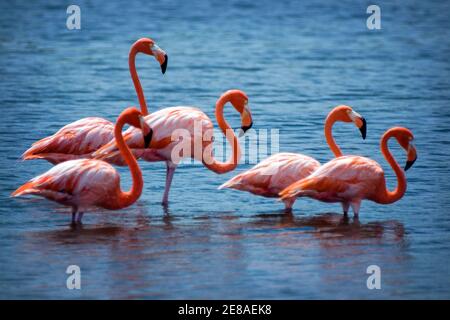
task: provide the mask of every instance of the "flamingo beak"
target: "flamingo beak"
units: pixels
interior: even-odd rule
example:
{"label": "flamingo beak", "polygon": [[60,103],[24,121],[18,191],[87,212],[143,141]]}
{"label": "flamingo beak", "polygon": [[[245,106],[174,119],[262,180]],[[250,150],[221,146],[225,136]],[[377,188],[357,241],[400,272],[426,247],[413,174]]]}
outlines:
{"label": "flamingo beak", "polygon": [[359,127],[359,129],[361,133],[363,140],[367,139],[366,138],[367,126],[365,118],[362,117],[361,119],[362,123],[361,127]]}
{"label": "flamingo beak", "polygon": [[252,121],[250,124],[251,125],[245,126],[243,126],[239,129],[241,129],[238,136],[241,137],[245,135],[246,131],[247,131],[252,127],[253,123]]}
{"label": "flamingo beak", "polygon": [[417,158],[413,159],[415,160],[409,161],[409,159],[406,163],[405,168],[404,166],[404,171],[406,171],[410,168],[411,168],[414,163],[415,162]]}
{"label": "flamingo beak", "polygon": [[165,74],[167,68],[168,58],[167,54],[158,46],[155,43],[151,48],[153,55],[160,64],[162,74]]}
{"label": "flamingo beak", "polygon": [[144,147],[147,148],[150,146],[151,140],[153,135],[153,131],[148,125],[145,121],[143,117],[139,117],[141,129],[142,131],[144,142]]}
{"label": "flamingo beak", "polygon": [[241,115],[241,122],[242,124],[241,129],[238,136],[241,137],[250,129],[253,125],[252,117],[248,106],[249,105],[245,104],[244,109]]}
{"label": "flamingo beak", "polygon": [[162,74],[165,74],[167,68],[168,58],[167,54],[164,54],[164,62],[159,66],[161,66],[161,70]]}
{"label": "flamingo beak", "polygon": [[406,164],[404,168],[404,171],[408,171],[409,167],[410,169],[417,159],[417,153],[415,147],[412,142],[409,143],[407,155],[407,160]]}
{"label": "flamingo beak", "polygon": [[151,129],[150,129],[148,134],[144,136],[144,138],[145,148],[149,148],[153,134],[153,130]]}
{"label": "flamingo beak", "polygon": [[363,117],[358,113],[352,110],[353,111],[349,112],[349,116],[352,122],[357,126],[361,133],[363,139],[367,138],[366,137],[367,129],[367,124],[365,118]]}

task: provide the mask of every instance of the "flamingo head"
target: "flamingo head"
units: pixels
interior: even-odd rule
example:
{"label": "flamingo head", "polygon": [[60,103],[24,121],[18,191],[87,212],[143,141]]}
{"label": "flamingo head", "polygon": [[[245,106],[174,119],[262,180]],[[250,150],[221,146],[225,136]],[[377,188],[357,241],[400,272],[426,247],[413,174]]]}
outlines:
{"label": "flamingo head", "polygon": [[136,127],[142,131],[145,148],[148,148],[152,139],[153,131],[145,121],[144,117],[142,115],[141,111],[134,107],[129,107],[122,112],[120,116],[125,118],[125,122],[132,126]]}
{"label": "flamingo head", "polygon": [[229,90],[222,95],[227,96],[229,101],[233,106],[241,115],[241,131],[238,136],[241,136],[245,134],[245,132],[251,128],[253,124],[251,112],[248,103],[248,97],[243,91],[239,90]]}
{"label": "flamingo head", "polygon": [[164,74],[166,70],[168,61],[168,57],[164,50],[161,49],[152,39],[148,38],[142,38],[138,40],[132,45],[132,51],[137,53],[140,52],[145,54],[154,56],[157,61],[159,62],[161,69],[162,73]]}
{"label": "flamingo head", "polygon": [[358,129],[360,130],[362,138],[364,139],[366,138],[367,126],[365,118],[355,111],[349,106],[344,105],[340,105],[340,106],[335,107],[330,114],[332,114],[337,117],[337,120],[345,122],[353,122]]}
{"label": "flamingo head", "polygon": [[407,161],[404,170],[406,171],[411,168],[414,163],[417,159],[417,154],[416,149],[414,145],[414,137],[412,133],[409,129],[402,127],[396,127],[389,130],[396,139],[402,148],[406,151],[407,155]]}

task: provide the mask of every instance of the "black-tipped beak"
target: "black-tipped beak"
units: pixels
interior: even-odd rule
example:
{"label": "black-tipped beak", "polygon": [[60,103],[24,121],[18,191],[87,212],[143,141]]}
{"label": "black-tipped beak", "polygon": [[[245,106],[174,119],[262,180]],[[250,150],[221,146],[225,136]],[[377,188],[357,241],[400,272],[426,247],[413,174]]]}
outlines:
{"label": "black-tipped beak", "polygon": [[153,133],[153,131],[151,128],[148,134],[144,136],[144,144],[145,148],[148,148],[150,145]]}
{"label": "black-tipped beak", "polygon": [[404,171],[406,171],[410,168],[411,168],[413,164],[414,164],[417,159],[417,155],[416,158],[414,160],[408,161],[407,160],[406,164],[404,168]]}
{"label": "black-tipped beak", "polygon": [[363,139],[367,138],[366,137],[367,127],[365,118],[362,118],[363,125],[359,128],[360,131]]}
{"label": "black-tipped beak", "polygon": [[241,133],[240,131],[239,137],[243,136],[246,132],[247,131],[253,126],[253,122],[251,122],[250,125],[246,126],[242,126],[241,129]]}
{"label": "black-tipped beak", "polygon": [[160,65],[162,74],[165,74],[167,68],[168,58],[167,54],[165,54],[164,57],[164,62]]}

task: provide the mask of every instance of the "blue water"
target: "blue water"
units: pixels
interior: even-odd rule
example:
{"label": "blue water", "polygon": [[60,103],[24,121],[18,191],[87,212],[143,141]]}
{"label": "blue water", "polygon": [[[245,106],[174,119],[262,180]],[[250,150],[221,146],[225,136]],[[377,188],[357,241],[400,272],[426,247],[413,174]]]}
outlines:
{"label": "blue water", "polygon": [[[367,30],[366,23],[368,1],[204,1],[143,1],[134,3],[77,1],[81,9],[81,30],[66,30],[66,3],[60,1],[0,2],[0,102],[2,117],[0,136],[0,298],[185,298],[356,299],[450,298],[450,174],[450,43],[449,2],[432,1],[381,1],[382,30]],[[138,56],[137,66],[151,111],[172,105],[197,105],[214,120],[214,103],[219,95],[229,88],[240,88],[249,95],[255,129],[280,129],[280,151],[301,152],[325,162],[332,157],[323,137],[323,120],[334,105],[349,104],[368,120],[368,138],[363,142],[354,126],[341,124],[335,126],[335,137],[345,153],[370,156],[384,167],[391,189],[397,180],[379,152],[379,138],[388,127],[400,125],[410,128],[415,135],[419,158],[407,174],[408,192],[399,202],[384,206],[364,201],[359,220],[342,218],[340,206],[303,199],[296,202],[293,216],[282,215],[280,202],[230,190],[215,190],[227,179],[251,166],[245,163],[227,175],[217,175],[198,165],[183,165],[176,171],[168,211],[160,206],[166,169],[163,163],[142,163],[145,183],[143,195],[134,206],[118,211],[99,210],[85,215],[82,229],[70,229],[68,209],[40,199],[9,199],[10,192],[30,178],[52,167],[45,161],[20,162],[19,156],[33,142],[54,132],[63,125],[86,116],[101,116],[113,121],[124,107],[138,104],[128,72],[128,51],[132,42],[144,36],[153,38],[169,55],[168,70],[163,77],[152,57]],[[72,263],[81,266],[82,290],[67,290],[65,269]],[[381,290],[368,290],[366,269],[370,264],[381,267]],[[228,108],[226,115],[234,127],[239,126],[239,118]],[[403,164],[406,155],[392,142],[395,157]],[[127,169],[120,167],[124,188],[131,184]]]}

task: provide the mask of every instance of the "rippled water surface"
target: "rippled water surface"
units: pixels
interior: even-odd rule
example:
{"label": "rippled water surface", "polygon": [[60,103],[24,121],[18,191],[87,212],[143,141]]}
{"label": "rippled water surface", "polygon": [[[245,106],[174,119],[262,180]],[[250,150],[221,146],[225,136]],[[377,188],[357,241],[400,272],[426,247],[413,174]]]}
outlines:
{"label": "rippled water surface", "polygon": [[[0,3],[0,106],[3,120],[0,132],[0,298],[347,298],[450,298],[449,244],[450,218],[450,155],[450,28],[448,3],[407,1],[396,4],[378,0],[382,10],[382,30],[371,31],[366,28],[366,2],[222,1],[178,1],[145,1],[134,3],[80,1],[83,29],[70,31],[65,28],[67,2],[42,1],[7,3]],[[392,189],[397,180],[379,152],[379,138],[385,129],[399,124],[414,131],[419,158],[407,175],[408,191],[399,202],[386,206],[363,202],[360,220],[343,218],[339,204],[327,204],[305,199],[297,201],[293,215],[283,215],[281,203],[241,192],[215,189],[223,182],[252,165],[243,163],[232,173],[217,175],[198,164],[181,165],[175,174],[169,209],[160,207],[166,169],[163,163],[142,163],[145,183],[143,195],[134,206],[118,211],[97,210],[86,214],[82,228],[70,229],[68,209],[40,199],[9,199],[9,194],[22,183],[52,166],[44,161],[20,162],[20,154],[33,142],[52,133],[65,124],[87,116],[101,116],[113,121],[124,107],[138,104],[128,72],[128,51],[132,42],[143,36],[152,37],[170,56],[167,72],[163,77],[153,58],[138,56],[137,66],[151,111],[179,104],[198,106],[214,119],[214,102],[223,91],[237,87],[249,94],[255,129],[280,129],[280,151],[302,152],[324,162],[332,158],[323,138],[323,121],[330,109],[337,104],[349,104],[368,120],[368,138],[363,142],[352,125],[336,124],[335,136],[345,153],[366,155],[382,163]],[[66,269],[69,264],[79,265],[82,271],[82,290],[66,290]],[[366,268],[374,263],[382,269],[382,290],[368,290]],[[234,128],[239,125],[239,117],[228,108],[226,114]],[[124,186],[130,186],[127,168],[119,168]],[[406,155],[392,142],[395,156],[403,163]]]}

